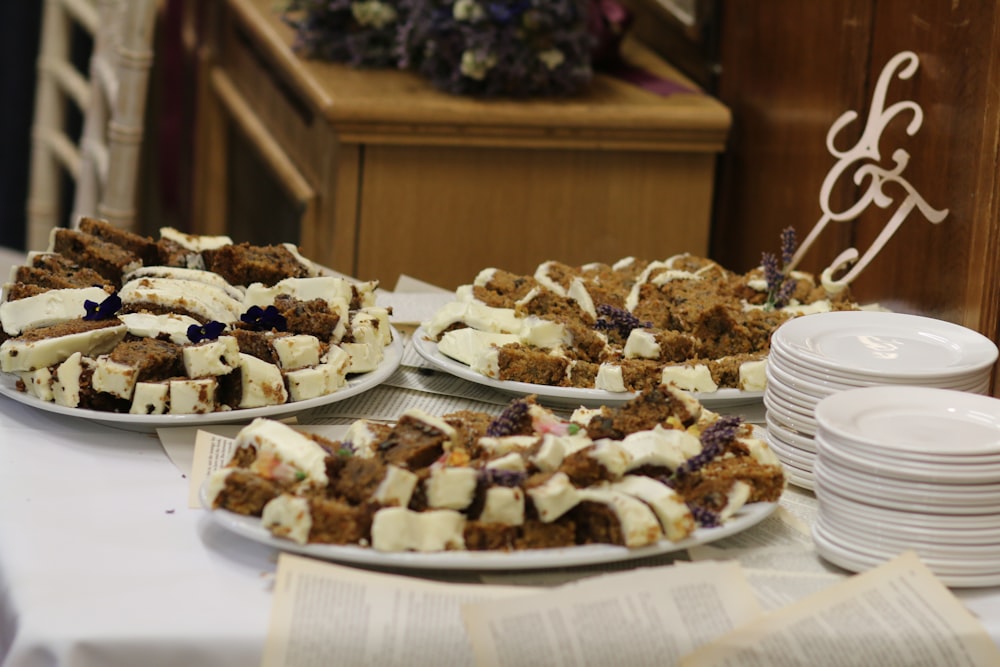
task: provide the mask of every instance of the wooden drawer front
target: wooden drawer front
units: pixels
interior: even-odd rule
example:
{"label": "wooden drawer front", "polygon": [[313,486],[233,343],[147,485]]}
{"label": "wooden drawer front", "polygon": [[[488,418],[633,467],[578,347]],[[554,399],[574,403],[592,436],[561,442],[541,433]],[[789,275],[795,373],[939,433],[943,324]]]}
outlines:
{"label": "wooden drawer front", "polygon": [[357,244],[357,275],[364,279],[376,278],[391,286],[401,272],[450,288],[471,281],[480,269],[491,266],[528,274],[543,260],[556,259],[573,265],[600,260],[610,263],[628,255],[659,260],[679,252],[707,254],[715,156],[703,154],[602,151],[368,146],[365,150]]}
{"label": "wooden drawer front", "polygon": [[328,165],[329,150],[333,149],[334,139],[332,131],[319,112],[310,105],[308,100],[289,85],[274,68],[270,61],[249,39],[238,22],[232,21],[226,23],[226,33],[223,37],[223,52],[220,56],[220,63],[236,87],[253,104],[253,110],[271,134],[310,182],[317,183],[324,178]]}

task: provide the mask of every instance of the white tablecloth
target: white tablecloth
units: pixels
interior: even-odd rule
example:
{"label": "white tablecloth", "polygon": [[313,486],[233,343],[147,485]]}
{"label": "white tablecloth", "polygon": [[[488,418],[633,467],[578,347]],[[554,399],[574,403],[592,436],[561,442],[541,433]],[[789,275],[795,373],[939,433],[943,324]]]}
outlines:
{"label": "white tablecloth", "polygon": [[155,434],[139,434],[37,411],[0,396],[0,659],[6,667],[37,665],[99,666],[258,665],[267,631],[275,557],[272,550],[221,531],[208,522],[203,511],[187,509],[187,481],[165,455]]}
{"label": "white tablecloth", "polygon": [[[154,433],[137,433],[40,411],[0,395],[0,663],[5,667],[63,666],[84,667],[211,665],[259,665],[268,626],[276,551],[230,534],[212,524],[202,510],[187,509],[188,481],[166,455]],[[993,639],[1000,645],[1000,588],[954,591],[983,622]]]}

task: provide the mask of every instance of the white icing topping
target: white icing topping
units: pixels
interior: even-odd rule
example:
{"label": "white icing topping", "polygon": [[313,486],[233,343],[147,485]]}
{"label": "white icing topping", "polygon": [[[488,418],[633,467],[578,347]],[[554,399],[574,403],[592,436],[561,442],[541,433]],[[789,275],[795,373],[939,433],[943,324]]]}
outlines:
{"label": "white icing topping", "polygon": [[173,313],[158,315],[138,312],[119,315],[119,319],[127,326],[128,332],[134,336],[155,338],[166,336],[174,343],[184,345],[189,344],[188,330],[190,326],[200,326],[199,321],[189,316]]}
{"label": "white icing topping", "polygon": [[318,299],[324,300],[332,310],[339,313],[343,319],[349,316],[348,310],[353,294],[350,280],[333,276],[319,276],[308,278],[286,278],[269,287],[259,283],[253,283],[247,287],[243,302],[244,310],[256,305],[262,308],[273,304],[276,297],[284,294],[303,301]]}
{"label": "white icing topping", "polygon": [[106,356],[102,356],[93,361],[93,372],[91,383],[94,390],[111,394],[123,399],[131,400],[139,371],[130,365],[114,361]]}
{"label": "white icing topping", "polygon": [[347,371],[349,373],[363,373],[372,371],[376,369],[384,357],[383,346],[377,343],[341,343],[339,346],[349,357],[350,362]]}
{"label": "white icing topping", "polygon": [[288,494],[282,494],[268,502],[263,508],[261,520],[261,524],[276,536],[289,539],[299,544],[306,544],[312,525],[312,519],[308,499]]}
{"label": "white icing topping", "polygon": [[524,344],[543,349],[554,349],[570,343],[570,335],[564,324],[548,320],[532,315],[525,318],[518,333],[519,340]]}
{"label": "white icing topping", "polygon": [[567,296],[579,305],[581,309],[592,317],[596,319],[597,315],[596,308],[590,295],[586,288],[583,280],[576,276],[571,282],[567,292]]}
{"label": "white icing topping", "polygon": [[654,332],[644,328],[636,328],[631,330],[624,348],[624,357],[629,358],[658,359],[660,355],[661,349]]}
{"label": "white icing topping", "polygon": [[744,362],[739,369],[739,389],[746,391],[764,391],[767,382],[766,375],[766,359],[757,360]]}
{"label": "white icing topping", "polygon": [[492,437],[481,437],[478,442],[479,446],[493,455],[502,456],[514,452],[525,450],[531,447],[538,441],[538,437],[533,435],[510,435],[512,436]]}
{"label": "white icing topping", "polygon": [[621,367],[610,363],[602,363],[599,367],[594,385],[596,389],[614,392],[625,392],[626,388]]}
{"label": "white icing topping", "polygon": [[712,378],[709,368],[703,364],[692,365],[668,365],[663,368],[661,379],[662,384],[672,383],[678,387],[687,391],[700,392],[714,392],[718,390],[718,386]]}
{"label": "white icing topping", "polygon": [[164,227],[159,230],[161,238],[172,241],[187,249],[197,252],[210,249],[215,249],[223,246],[232,244],[232,238],[222,235],[213,236],[205,235],[195,235],[184,233],[172,227]]}
{"label": "white icing topping", "polygon": [[213,412],[216,406],[215,401],[215,395],[217,387],[217,383],[214,377],[194,379],[179,380],[171,380],[169,384],[169,414],[199,414]]}
{"label": "white icing topping", "polygon": [[168,278],[141,277],[124,284],[119,293],[123,305],[134,305],[151,304],[168,309],[183,310],[207,321],[216,321],[227,324],[237,321],[244,310],[239,300],[233,298],[223,289],[206,283]]}
{"label": "white icing topping", "polygon": [[661,466],[674,470],[689,458],[701,452],[702,447],[698,438],[682,430],[665,428],[658,424],[651,430],[639,431],[628,435],[620,441],[621,447],[628,452],[630,459],[627,469],[634,470],[646,465]]}
{"label": "white icing topping", "polygon": [[27,392],[43,401],[54,401],[53,386],[55,380],[52,371],[48,368],[41,368],[34,371],[27,371],[18,373],[19,378],[23,381]]}
{"label": "white icing topping", "polygon": [[243,408],[259,407],[268,405],[281,404],[287,402],[288,396],[280,369],[274,365],[245,353],[240,353],[239,371],[241,375],[241,387],[242,393],[238,407]]}
{"label": "white icing topping", "polygon": [[386,467],[386,474],[372,496],[372,500],[383,505],[394,505],[405,508],[409,503],[418,482],[418,476],[412,472],[391,464]]}
{"label": "white icing topping", "polygon": [[656,542],[664,536],[659,520],[647,504],[632,496],[606,488],[596,488],[592,487],[578,490],[580,501],[589,501],[604,504],[613,510],[620,523],[622,537],[626,546],[633,548],[648,545]]}
{"label": "white icing topping", "polygon": [[478,359],[492,348],[519,342],[519,337],[514,334],[487,332],[467,327],[446,332],[441,337],[438,343],[438,352],[467,365],[472,366]]}
{"label": "white icing topping", "polygon": [[547,523],[557,519],[579,502],[579,491],[574,487],[565,473],[557,472],[549,479],[545,483],[527,490],[527,494],[531,498],[540,520]]}
{"label": "white icing topping", "polygon": [[536,269],[534,276],[535,280],[541,285],[552,292],[560,296],[567,296],[567,292],[565,288],[554,280],[549,275],[549,270],[555,262],[550,260],[542,263]]}
{"label": "white icing topping", "polygon": [[258,418],[240,430],[235,439],[236,446],[241,447],[255,446],[257,453],[256,459],[250,466],[251,470],[265,477],[292,480],[297,478],[296,472],[304,474],[306,479],[318,487],[325,487],[328,482],[325,461],[327,453],[319,444],[307,436],[280,422],[262,418]]}
{"label": "white icing topping", "polygon": [[170,392],[169,383],[161,382],[152,383],[148,382],[139,382],[135,385],[129,414],[163,414],[167,412]]}
{"label": "white icing topping", "polygon": [[720,522],[725,522],[743,507],[749,499],[752,489],[746,482],[740,481],[736,481],[727,493],[727,504],[719,514],[719,518]]}
{"label": "white icing topping", "polygon": [[122,280],[123,284],[139,278],[160,278],[199,283],[203,283],[223,290],[229,297],[237,301],[242,301],[243,297],[242,290],[232,285],[221,276],[211,271],[196,269],[154,265],[156,266],[142,266],[124,275]]}
{"label": "white icing topping", "polygon": [[478,471],[472,468],[460,467],[445,467],[437,465],[431,467],[431,473],[429,477],[424,483],[428,506],[434,508],[460,510],[469,506],[473,499],[478,478]]}
{"label": "white icing topping", "polygon": [[489,461],[485,465],[486,469],[501,470],[515,472],[526,472],[527,468],[523,457],[517,452],[510,452],[500,457]]}
{"label": "white icing topping", "polygon": [[0,370],[5,372],[30,371],[58,364],[66,360],[73,354],[79,352],[89,356],[95,356],[109,352],[124,338],[127,330],[123,324],[50,338],[46,338],[29,341],[18,338],[11,338],[0,344]]}
{"label": "white icing topping", "polygon": [[320,360],[320,341],[315,336],[302,334],[298,335],[278,336],[272,340],[272,347],[278,360],[278,365],[284,370],[288,371],[317,365]]}
{"label": "white icing topping", "polygon": [[595,460],[614,478],[621,477],[625,472],[631,460],[629,453],[619,442],[611,440],[601,440],[594,443],[593,447],[588,450],[588,456]]}
{"label": "white icing topping", "polygon": [[4,333],[15,336],[30,328],[48,326],[83,317],[86,313],[85,300],[99,304],[110,295],[99,287],[69,289],[53,289],[31,296],[0,304],[0,319]]}
{"label": "white icing topping", "polygon": [[357,419],[348,428],[343,438],[343,442],[348,442],[353,446],[354,455],[363,458],[371,458],[375,455],[376,451],[375,447],[378,441],[377,433],[373,428],[374,422],[364,419]]}
{"label": "white icing topping", "polygon": [[462,302],[454,301],[446,304],[435,312],[434,316],[422,325],[429,336],[435,338],[455,323],[464,323],[468,326],[478,330],[499,333],[515,333],[519,331],[521,326],[521,320],[513,309],[489,307],[477,301]]}
{"label": "white icing topping", "polygon": [[80,380],[84,367],[85,358],[77,351],[60,364],[56,371],[56,378],[53,388],[53,399],[55,403],[68,407],[78,407],[80,399]]}
{"label": "white icing topping", "polygon": [[228,478],[235,468],[229,467],[214,470],[209,476],[206,486],[205,496],[208,506],[214,508],[217,500],[220,494],[224,489]]}
{"label": "white icing topping", "polygon": [[521,489],[498,486],[493,486],[486,490],[485,502],[479,520],[483,522],[517,526],[524,524],[524,494]]}
{"label": "white icing topping", "polygon": [[418,408],[410,408],[402,413],[401,418],[411,419],[422,423],[444,434],[446,441],[444,446],[445,450],[449,450],[455,443],[457,435],[456,429],[439,417],[431,415],[424,411]]}
{"label": "white icing topping", "polygon": [[672,541],[678,541],[687,537],[693,532],[696,526],[691,512],[681,496],[665,484],[650,477],[634,475],[628,475],[611,484],[608,488],[639,499],[648,505],[656,515],[667,538]]}
{"label": "white icing topping", "polygon": [[182,358],[186,374],[190,377],[195,378],[200,377],[226,375],[239,366],[240,362],[240,355],[239,348],[236,338],[232,336],[220,336],[219,338],[184,347],[182,351]]}
{"label": "white icing topping", "polygon": [[463,533],[466,519],[464,515],[459,512],[451,510],[440,510],[417,512],[400,507],[391,507],[378,510],[374,515],[371,532],[373,549],[390,552],[407,551],[428,552],[446,550],[464,550],[465,546]]}
{"label": "white icing topping", "polygon": [[554,471],[559,468],[566,457],[591,445],[592,441],[584,433],[560,436],[547,432],[543,437],[542,443],[535,455],[531,460],[542,472]]}
{"label": "white icing topping", "polygon": [[377,341],[384,346],[391,344],[392,336],[388,310],[384,308],[369,307],[355,312],[351,317],[351,327],[354,340],[361,342],[373,342]]}

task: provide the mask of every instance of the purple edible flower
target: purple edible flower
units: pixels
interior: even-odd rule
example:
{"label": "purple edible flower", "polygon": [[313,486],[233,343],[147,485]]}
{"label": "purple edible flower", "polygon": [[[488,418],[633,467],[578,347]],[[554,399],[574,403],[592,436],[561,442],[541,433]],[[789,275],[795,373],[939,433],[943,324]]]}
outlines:
{"label": "purple edible flower", "polygon": [[115,315],[122,306],[122,302],[119,296],[115,293],[107,297],[99,305],[96,301],[88,300],[84,301],[85,314],[82,319],[92,321],[109,319]]}
{"label": "purple edible flower", "polygon": [[287,329],[287,323],[285,318],[274,305],[270,305],[263,309],[258,306],[251,306],[241,317],[241,321],[249,326],[247,327],[256,331],[267,331],[271,330],[284,331]]}
{"label": "purple edible flower", "polygon": [[193,343],[197,343],[206,340],[215,340],[222,334],[225,329],[225,325],[217,321],[211,321],[203,325],[190,325],[187,330],[187,337]]}

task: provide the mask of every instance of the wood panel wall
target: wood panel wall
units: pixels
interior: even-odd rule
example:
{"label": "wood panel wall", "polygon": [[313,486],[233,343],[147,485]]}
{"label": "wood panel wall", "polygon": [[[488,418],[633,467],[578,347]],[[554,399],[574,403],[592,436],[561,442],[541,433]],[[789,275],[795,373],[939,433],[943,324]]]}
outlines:
{"label": "wood panel wall", "polygon": [[[919,68],[912,80],[893,79],[886,103],[914,99],[925,113],[922,126],[914,137],[904,132],[911,115],[901,114],[888,126],[880,145],[882,167],[889,167],[894,149],[906,149],[911,159],[902,175],[933,208],[950,210],[946,220],[933,225],[915,211],[851,287],[858,300],[879,302],[897,310],[928,315],[968,326],[997,341],[1000,333],[1000,42],[1000,4],[975,0],[722,0],[698,0],[708,6],[709,22],[692,35],[655,21],[643,28],[643,37],[662,53],[685,52],[684,65],[709,74],[708,87],[734,114],[726,151],[718,163],[711,246],[712,258],[741,271],[759,264],[762,251],[778,251],[780,230],[792,224],[803,238],[820,218],[819,189],[835,161],[825,146],[830,125],[846,110],[858,111],[860,118],[837,138],[841,151],[855,145],[868,115],[873,90],[882,67],[898,52],[909,49],[919,56]],[[864,253],[889,219],[904,194],[899,188],[886,188],[897,201],[886,210],[872,207],[852,223],[832,223],[801,267],[820,272],[841,251],[851,246]],[[830,202],[836,211],[859,199],[858,188],[849,181],[839,184]],[[655,0],[626,0],[637,16],[656,15]],[[994,383],[994,393],[1000,396],[1000,383]]]}
{"label": "wood panel wall", "polygon": [[[891,151],[902,147],[912,156],[903,174],[932,207],[951,210],[945,221],[934,226],[915,211],[853,285],[857,297],[961,323],[997,339],[1000,224],[1000,166],[1000,11],[995,3],[960,0],[826,0],[814,3],[801,0],[726,0],[719,16],[718,88],[713,92],[732,110],[734,120],[726,155],[720,160],[712,242],[712,256],[732,268],[745,269],[758,264],[762,250],[777,251],[780,229],[793,224],[803,237],[820,217],[819,196],[822,181],[835,162],[824,144],[833,120],[849,109],[859,111],[860,119],[841,135],[841,149],[853,146],[862,130],[878,74],[892,56],[905,49],[918,54],[920,68],[910,81],[892,80],[887,102],[914,99],[924,110],[923,126],[912,138],[903,131],[912,116],[900,114],[883,135],[881,165],[889,167]],[[852,245],[864,253],[896,208],[870,209],[854,223],[833,223],[822,238],[822,246],[805,258],[802,268],[821,271],[838,252]],[[858,190],[849,182],[835,190],[834,208],[857,200]]]}

